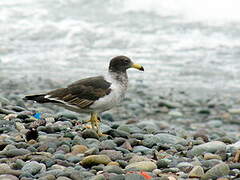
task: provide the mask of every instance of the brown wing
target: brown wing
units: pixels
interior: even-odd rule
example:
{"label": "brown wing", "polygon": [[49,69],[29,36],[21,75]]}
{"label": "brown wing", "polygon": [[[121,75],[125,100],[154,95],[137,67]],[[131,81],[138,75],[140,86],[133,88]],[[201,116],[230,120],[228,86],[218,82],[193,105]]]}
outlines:
{"label": "brown wing", "polygon": [[89,106],[95,102],[93,101],[95,101],[104,96],[109,94],[111,91],[110,87],[111,83],[107,82],[102,76],[98,76],[96,77],[88,78],[77,81],[70,85],[66,88],[63,88],[57,89],[48,93],[49,97],[47,98],[53,98],[57,100],[63,101],[71,105],[73,105],[77,106],[81,108],[85,108]]}

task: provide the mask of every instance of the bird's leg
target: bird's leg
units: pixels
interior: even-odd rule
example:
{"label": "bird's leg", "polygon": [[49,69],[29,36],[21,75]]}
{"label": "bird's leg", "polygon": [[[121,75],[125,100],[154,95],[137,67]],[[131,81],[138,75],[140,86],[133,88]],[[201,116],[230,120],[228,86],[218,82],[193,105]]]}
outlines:
{"label": "bird's leg", "polygon": [[91,113],[91,117],[90,121],[93,129],[95,130],[96,127],[96,131],[99,136],[103,136],[106,134],[102,134],[101,130],[100,129],[100,124],[101,120],[99,116],[98,117],[98,113]]}
{"label": "bird's leg", "polygon": [[99,122],[97,113],[93,112],[92,114],[91,112],[91,116],[90,120],[92,128],[92,129],[96,130],[97,134],[99,130]]}
{"label": "bird's leg", "polygon": [[99,118],[98,113],[93,113],[95,112],[91,113],[91,115],[90,120],[89,120],[85,122],[89,122],[91,123],[91,127],[87,126],[84,127],[87,128],[91,128],[96,131],[96,133],[100,136],[106,136],[106,134],[103,134],[100,129],[100,125],[101,121],[100,116]]}

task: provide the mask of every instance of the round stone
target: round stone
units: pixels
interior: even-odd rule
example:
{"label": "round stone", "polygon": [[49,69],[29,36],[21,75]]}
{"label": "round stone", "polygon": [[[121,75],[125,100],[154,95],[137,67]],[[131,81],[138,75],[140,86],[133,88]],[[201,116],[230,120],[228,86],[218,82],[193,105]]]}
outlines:
{"label": "round stone", "polygon": [[130,164],[125,167],[126,170],[131,170],[132,168],[132,170],[147,171],[151,172],[152,171],[155,169],[157,169],[157,166],[154,162],[150,161],[140,161],[142,162],[138,162],[132,163]]}
{"label": "round stone", "polygon": [[217,151],[225,151],[226,149],[226,144],[220,141],[213,141],[199,145],[193,147],[191,151],[189,151],[189,155],[197,156],[203,154],[204,152],[215,153]]}
{"label": "round stone", "polygon": [[91,166],[99,164],[105,164],[105,165],[109,163],[110,161],[111,163],[111,160],[108,156],[104,155],[91,155],[86,157],[81,161],[81,164],[84,166]]}
{"label": "round stone", "polygon": [[230,171],[229,166],[225,163],[222,163],[218,164],[213,167],[206,172],[205,175],[202,176],[202,179],[204,180],[213,179],[217,179],[218,177],[222,177],[228,175]]}
{"label": "round stone", "polygon": [[84,145],[74,145],[72,148],[71,154],[75,155],[84,153],[89,149]]}

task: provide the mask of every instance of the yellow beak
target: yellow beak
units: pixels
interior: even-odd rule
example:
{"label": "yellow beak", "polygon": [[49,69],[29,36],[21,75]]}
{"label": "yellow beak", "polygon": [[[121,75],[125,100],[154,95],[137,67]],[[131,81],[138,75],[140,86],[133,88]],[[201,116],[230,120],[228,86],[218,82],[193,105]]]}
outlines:
{"label": "yellow beak", "polygon": [[142,66],[138,64],[132,64],[131,68],[134,68],[139,70],[144,71],[144,70],[143,66]]}

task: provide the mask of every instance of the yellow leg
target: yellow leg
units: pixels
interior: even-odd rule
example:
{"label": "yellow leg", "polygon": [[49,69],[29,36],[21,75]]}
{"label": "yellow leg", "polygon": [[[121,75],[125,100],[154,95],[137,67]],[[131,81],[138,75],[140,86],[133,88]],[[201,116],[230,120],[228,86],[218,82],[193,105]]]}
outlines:
{"label": "yellow leg", "polygon": [[99,136],[105,136],[107,135],[103,134],[102,133],[99,126],[101,121],[99,117],[98,118],[98,113],[93,113],[95,112],[91,113],[91,115],[90,120],[89,120],[85,122],[89,122],[91,123],[91,127],[87,126],[84,127],[87,128],[91,128],[96,131]]}
{"label": "yellow leg", "polygon": [[99,123],[100,125],[100,120],[98,118],[98,114],[94,112],[95,113],[91,113],[91,117],[90,120],[92,128],[92,129],[96,130],[96,131],[99,135],[103,133],[100,132]]}

